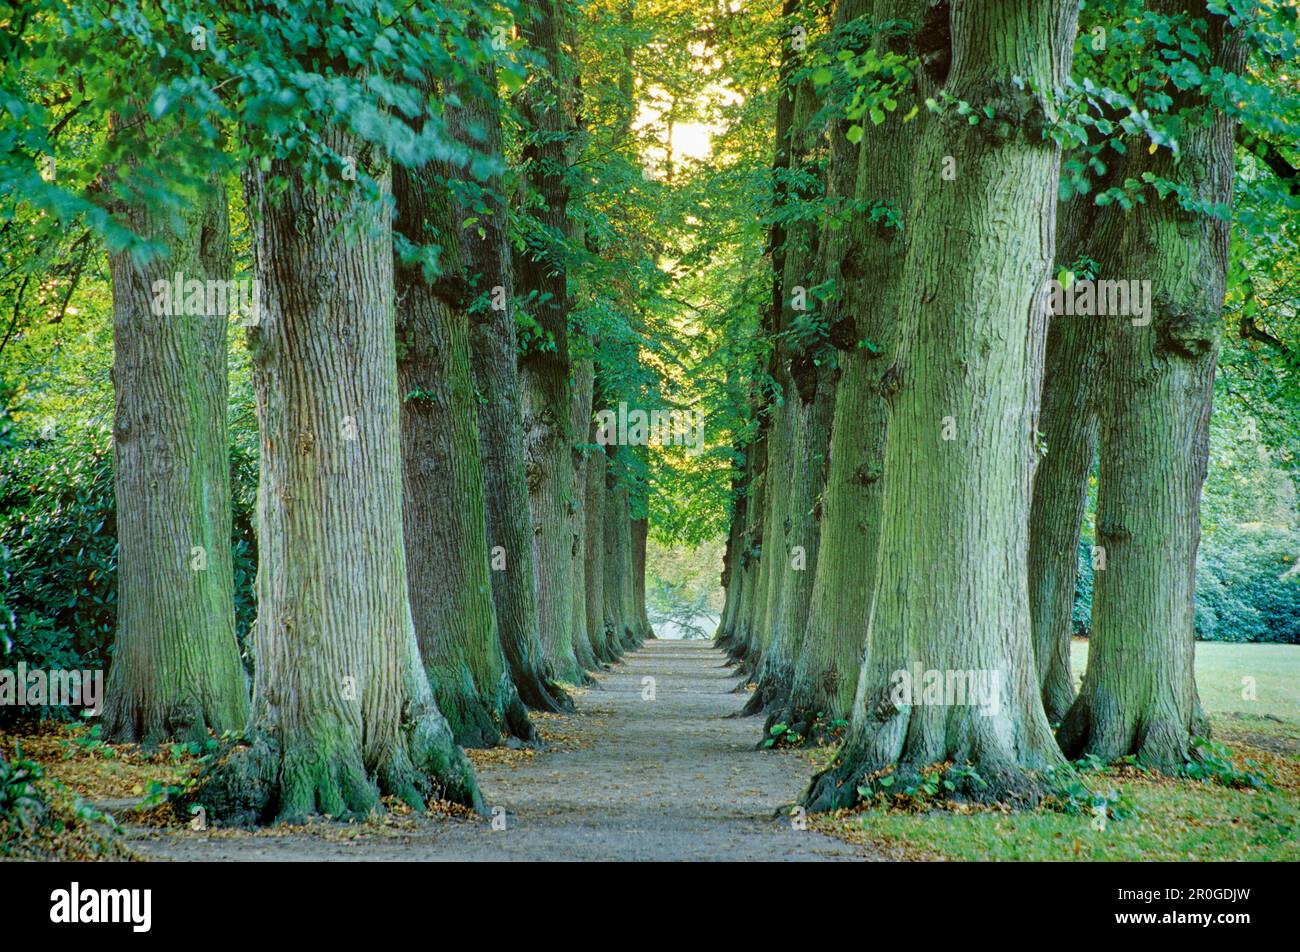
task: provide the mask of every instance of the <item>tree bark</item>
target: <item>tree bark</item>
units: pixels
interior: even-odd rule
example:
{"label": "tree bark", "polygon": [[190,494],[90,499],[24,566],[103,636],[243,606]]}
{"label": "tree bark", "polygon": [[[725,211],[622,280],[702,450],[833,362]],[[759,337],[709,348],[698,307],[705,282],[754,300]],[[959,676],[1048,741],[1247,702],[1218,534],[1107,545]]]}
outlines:
{"label": "tree bark", "polygon": [[[756,686],[743,712],[758,715],[783,705],[788,698],[796,659],[801,647],[818,556],[819,526],[814,514],[825,479],[834,391],[833,364],[819,339],[794,337],[801,315],[821,307],[809,290],[822,282],[821,233],[812,223],[801,223],[787,231],[777,354],[782,399],[777,410],[777,428],[785,447],[781,452],[778,491],[767,496],[779,561],[770,561],[765,630],[759,636],[766,642]],[[814,153],[823,137],[820,126],[812,124],[819,98],[810,79],[799,84],[788,132],[790,166],[806,181],[822,181],[799,190],[790,200],[811,202],[825,194],[825,179],[813,165]]]}
{"label": "tree bark", "polygon": [[524,431],[536,577],[539,628],[548,671],[563,681],[578,684],[585,678],[573,650],[573,515],[577,503],[574,480],[570,382],[571,363],[568,344],[567,221],[569,153],[567,145],[576,128],[572,109],[572,60],[561,44],[565,34],[564,5],[560,0],[545,0],[532,6],[521,28],[532,50],[545,61],[545,68],[535,71],[521,99],[529,131],[522,153],[525,176],[543,204],[537,214],[540,245],[518,256],[517,272],[521,290],[532,299],[531,308],[540,339],[530,342],[520,362],[524,395]]}
{"label": "tree bark", "polygon": [[[1229,254],[1229,220],[1186,208],[1174,193],[1162,200],[1153,195],[1130,212],[1117,258],[1130,273],[1102,275],[1116,279],[1134,276],[1151,280],[1151,324],[1137,327],[1124,318],[1105,318],[1106,355],[1096,541],[1105,551],[1106,569],[1096,573],[1089,659],[1080,692],[1058,732],[1062,747],[1069,756],[1092,755],[1108,761],[1132,753],[1151,766],[1177,770],[1193,755],[1192,738],[1208,731],[1199,712],[1194,675],[1194,587],[1201,491],[1208,463],[1208,430]],[[1189,199],[1228,208],[1232,201],[1235,123],[1195,90],[1179,93],[1173,103],[1184,119],[1178,162],[1166,148],[1132,157],[1135,178],[1148,171],[1185,188]],[[1223,19],[1196,2],[1189,13],[1209,23],[1210,67],[1235,75],[1244,67],[1244,45]],[[1149,5],[1158,16],[1186,15],[1187,5],[1160,0]]]}
{"label": "tree bark", "polygon": [[[248,712],[248,685],[235,634],[227,430],[227,314],[206,292],[213,283],[232,279],[225,189],[213,182],[209,194],[185,210],[179,237],[161,217],[138,205],[123,209],[124,222],[137,234],[167,244],[167,255],[144,265],[127,253],[109,255],[113,299],[115,420],[114,461],[118,554],[117,631],[102,720],[108,739],[153,745],[172,738],[193,740],[245,726]],[[203,282],[198,309],[184,306],[184,288],[173,287],[177,280]],[[170,305],[165,315],[154,312],[156,297]]]}
{"label": "tree bark", "polygon": [[[471,291],[478,296],[470,311],[471,359],[475,385],[479,395],[478,414],[492,570],[492,591],[501,643],[516,689],[529,708],[549,712],[572,710],[572,702],[559,686],[546,677],[538,621],[531,525],[526,477],[521,384],[517,360],[517,334],[514,313],[514,278],[507,238],[509,213],[499,172],[486,176],[482,200],[491,213],[478,216],[474,227],[461,229],[461,241]],[[477,152],[502,160],[503,144],[495,67],[489,61],[474,78],[456,87],[456,101],[446,103],[446,120],[450,134]],[[457,222],[471,217],[465,209],[458,209]]]}
{"label": "tree bark", "polygon": [[[795,666],[789,700],[774,717],[799,736],[813,740],[821,727],[849,716],[861,660],[875,579],[881,518],[881,488],[888,417],[882,384],[897,348],[897,320],[902,274],[898,264],[905,255],[904,229],[870,221],[860,212],[839,230],[827,230],[825,275],[836,281],[837,295],[825,316],[840,367],[835,395],[828,470],[822,497],[819,551],[801,650]],[[846,120],[832,128],[831,196],[855,198],[869,206],[904,213],[910,204],[911,169],[919,139],[920,123],[901,119],[923,96],[924,75],[916,75],[911,87],[898,94],[898,108],[867,134],[858,150],[845,137]],[[911,25],[904,32],[878,36],[875,49],[915,56],[928,2],[915,0],[904,4],[840,0],[836,18],[844,24],[867,12],[877,24],[892,18]]]}
{"label": "tree bark", "polygon": [[606,448],[610,464],[607,469],[605,508],[603,523],[605,544],[603,561],[604,575],[603,589],[605,628],[610,650],[616,657],[635,647],[636,641],[628,587],[632,572],[630,537],[630,525],[626,465],[622,457],[628,448],[611,445]]}
{"label": "tree bark", "polygon": [[[261,438],[258,514],[259,556],[255,691],[247,745],[239,747],[212,772],[200,795],[214,817],[237,821],[294,820],[317,813],[333,816],[365,815],[379,806],[381,794],[392,793],[420,810],[430,793],[483,809],[472,770],[436,704],[419,652],[410,609],[403,538],[400,429],[396,371],[391,227],[380,209],[308,189],[295,165],[275,159],[266,173],[248,170],[246,184],[262,298],[261,323],[249,334]],[[338,155],[361,155],[360,143],[332,128],[328,144]],[[288,183],[273,199],[270,179]],[[388,175],[380,172],[381,192],[388,192]]]}
{"label": "tree bark", "polygon": [[397,377],[401,408],[403,519],[411,610],[419,646],[437,701],[460,745],[487,748],[499,743],[502,729],[523,741],[536,741],[536,733],[511,679],[501,646],[492,595],[476,400],[470,367],[468,318],[464,310],[462,266],[445,178],[432,162],[418,169],[394,168],[393,179],[397,232],[415,246],[436,245],[441,249],[439,263],[446,280],[436,281],[418,265],[395,260]]}
{"label": "tree bark", "polygon": [[[575,441],[572,457],[574,470],[575,504],[573,508],[572,574],[573,597],[572,638],[575,657],[586,682],[593,680],[584,673],[598,667],[598,661],[588,636],[587,616],[589,605],[587,594],[587,542],[593,520],[587,505],[587,470],[599,464],[591,450],[577,446]],[[591,429],[594,381],[594,364],[590,356],[577,361],[572,392],[572,429],[575,439],[584,438]],[[604,522],[598,522],[602,532]]]}
{"label": "tree bark", "polygon": [[[804,800],[814,810],[854,802],[858,785],[878,771],[891,769],[906,784],[927,767],[949,761],[972,766],[980,780],[953,778],[959,797],[1035,801],[1042,790],[1034,771],[1062,762],[1039,699],[1029,624],[1026,573],[1034,439],[1053,250],[1059,151],[1042,133],[1046,105],[1029,88],[1052,88],[1068,70],[1078,8],[1073,2],[957,2],[949,6],[946,27],[952,56],[942,88],[980,113],[989,106],[995,118],[971,124],[955,108],[926,121],[915,169],[900,317],[903,336],[889,379],[890,418],[885,455],[880,562],[865,655],[841,761],[815,778]],[[948,682],[950,674],[992,686],[987,704],[954,693],[927,699],[919,682],[913,697],[898,690],[914,664]],[[945,156],[960,160],[955,180],[944,180]]]}
{"label": "tree bark", "polygon": [[648,519],[643,517],[631,519],[630,531],[632,558],[631,588],[633,601],[636,611],[637,625],[639,640],[642,641],[656,637],[648,618],[645,596],[645,581],[648,535]]}
{"label": "tree bark", "polygon": [[[1029,554],[1029,586],[1031,621],[1041,694],[1049,722],[1060,724],[1075,696],[1070,658],[1075,590],[1078,576],[1080,534],[1088,497],[1088,481],[1097,450],[1099,381],[1104,365],[1104,339],[1090,318],[1062,314],[1050,316],[1039,429],[1043,450],[1034,481]],[[1058,214],[1057,241],[1057,268],[1073,269],[1083,261],[1111,261],[1120,238],[1125,214],[1117,205],[1097,206],[1090,193],[1072,198]],[[1097,189],[1108,188],[1125,180],[1128,154],[1108,156],[1108,167],[1097,183]],[[1092,275],[1081,273],[1076,276],[1085,280]]]}
{"label": "tree bark", "polygon": [[[586,515],[584,551],[585,632],[594,656],[600,663],[607,664],[617,661],[617,654],[607,637],[605,622],[605,536],[607,460],[604,449],[597,447],[587,459],[585,478],[585,498],[583,508]],[[596,445],[597,428],[593,419],[589,425],[589,444]]]}

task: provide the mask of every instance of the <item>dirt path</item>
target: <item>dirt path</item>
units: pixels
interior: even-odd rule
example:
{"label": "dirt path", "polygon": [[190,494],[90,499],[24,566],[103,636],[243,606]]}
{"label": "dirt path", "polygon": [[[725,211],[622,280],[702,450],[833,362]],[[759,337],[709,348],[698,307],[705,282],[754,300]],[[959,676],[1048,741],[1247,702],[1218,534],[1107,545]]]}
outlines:
{"label": "dirt path", "polygon": [[[505,808],[505,830],[493,829],[489,821],[413,821],[413,829],[338,836],[330,832],[251,834],[131,831],[132,847],[145,855],[169,859],[240,860],[867,860],[857,848],[814,832],[794,830],[788,818],[773,818],[774,810],[795,800],[809,774],[809,765],[790,752],[754,752],[759,721],[723,717],[743,704],[746,695],[730,693],[735,681],[721,654],[705,642],[650,641],[578,699],[578,714],[548,720],[547,729],[562,736],[555,749],[509,763],[488,763],[479,769],[480,784],[489,806]],[[652,682],[655,699],[642,699]]]}

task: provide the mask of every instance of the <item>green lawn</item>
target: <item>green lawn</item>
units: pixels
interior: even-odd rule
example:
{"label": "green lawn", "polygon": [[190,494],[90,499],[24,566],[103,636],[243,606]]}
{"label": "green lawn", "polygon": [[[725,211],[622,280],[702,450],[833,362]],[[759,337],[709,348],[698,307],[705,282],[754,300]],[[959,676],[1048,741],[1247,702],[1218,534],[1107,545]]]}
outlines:
{"label": "green lawn", "polygon": [[[1250,717],[1276,717],[1300,729],[1300,645],[1236,644],[1198,641],[1195,648],[1197,682],[1203,707],[1210,715],[1242,715]],[[1080,639],[1073,642],[1071,656],[1076,685],[1082,677],[1087,657],[1088,641]],[[1243,679],[1253,679],[1255,700],[1242,696],[1248,683]]]}
{"label": "green lawn", "polygon": [[[1216,784],[1143,775],[1129,768],[1090,777],[1088,783],[1100,793],[1117,786],[1136,807],[1135,817],[1109,821],[1096,830],[1091,816],[1071,816],[1044,810],[1024,813],[956,813],[938,810],[923,814],[887,813],[879,809],[818,816],[810,825],[827,833],[914,858],[1017,860],[1300,860],[1300,646],[1197,643],[1196,670],[1202,704],[1211,718],[1215,739],[1230,746],[1239,765],[1247,758],[1278,788],[1272,791],[1232,789]],[[1071,651],[1077,680],[1083,673],[1088,645],[1078,640]],[[1244,696],[1245,678],[1254,679],[1254,699]]]}

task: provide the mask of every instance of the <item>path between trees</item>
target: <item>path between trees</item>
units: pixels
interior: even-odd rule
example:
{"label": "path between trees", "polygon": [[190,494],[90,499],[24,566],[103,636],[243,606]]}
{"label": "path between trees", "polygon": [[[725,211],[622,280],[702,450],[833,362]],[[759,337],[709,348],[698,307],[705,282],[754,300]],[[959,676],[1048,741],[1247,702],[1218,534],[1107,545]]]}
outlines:
{"label": "path between trees", "polygon": [[[755,752],[759,721],[724,717],[744,704],[745,694],[731,693],[735,680],[722,655],[706,642],[653,640],[600,677],[600,683],[579,697],[577,714],[547,721],[548,730],[563,737],[550,750],[509,763],[490,763],[479,767],[479,782],[489,806],[505,808],[505,830],[493,830],[489,821],[421,821],[412,832],[345,838],[291,832],[272,835],[132,832],[132,847],[147,856],[170,859],[237,860],[727,860],[731,861],[872,859],[856,847],[812,831],[800,831],[773,812],[797,798],[812,768],[793,752]],[[654,700],[646,700],[647,678],[653,678]]]}

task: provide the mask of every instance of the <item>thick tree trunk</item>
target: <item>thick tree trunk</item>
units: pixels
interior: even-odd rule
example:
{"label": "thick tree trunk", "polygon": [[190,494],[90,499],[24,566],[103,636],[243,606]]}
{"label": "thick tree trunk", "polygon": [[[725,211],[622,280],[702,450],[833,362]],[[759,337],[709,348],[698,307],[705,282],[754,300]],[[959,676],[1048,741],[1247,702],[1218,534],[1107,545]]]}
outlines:
{"label": "thick tree trunk", "polygon": [[[849,716],[860,666],[876,573],[881,516],[881,479],[884,467],[887,408],[881,383],[897,348],[897,319],[905,247],[903,229],[871,223],[859,214],[840,229],[826,231],[825,275],[835,280],[839,297],[830,303],[826,319],[840,365],[829,451],[829,467],[821,502],[819,551],[804,636],[794,671],[789,701],[773,716],[803,738],[814,738],[819,715],[824,725]],[[902,214],[909,206],[911,171],[921,126],[901,119],[921,97],[915,85],[898,95],[899,107],[865,137],[860,150],[852,147],[845,137],[847,121],[832,128],[831,198],[850,197],[874,207],[883,205]],[[928,5],[924,0],[890,4],[840,0],[836,19],[846,23],[868,11],[876,24],[892,18],[912,25],[905,32],[880,36],[876,49],[916,55],[919,30]]]}
{"label": "thick tree trunk", "polygon": [[[776,426],[786,446],[781,452],[779,491],[769,495],[769,515],[779,543],[780,562],[770,563],[766,627],[761,634],[766,643],[755,689],[743,712],[758,715],[783,705],[788,698],[796,659],[801,648],[817,561],[819,528],[815,513],[824,482],[834,393],[833,364],[821,356],[822,342],[789,336],[798,329],[800,319],[821,306],[808,290],[821,283],[821,233],[812,223],[801,223],[788,231],[785,249],[781,318],[778,328],[783,335],[777,353],[782,400],[777,412]],[[810,79],[798,85],[788,136],[791,167],[810,183],[819,177],[812,158],[822,136],[821,128],[812,124],[819,98]],[[795,201],[813,201],[824,193],[824,184],[809,185],[791,198]]]}
{"label": "thick tree trunk", "polygon": [[[232,277],[225,189],[214,186],[212,193],[186,211],[180,237],[149,211],[135,206],[124,211],[125,221],[136,233],[168,244],[169,255],[142,266],[128,254],[109,255],[113,297],[115,418],[114,459],[118,555],[117,629],[103,712],[107,738],[155,744],[172,738],[202,739],[208,731],[241,730],[248,715],[248,685],[235,634],[231,548],[231,512],[226,424],[228,315],[206,291]],[[173,287],[180,282],[201,282],[193,307],[185,306],[185,287]],[[155,302],[168,305],[161,314],[153,310]]]}
{"label": "thick tree trunk", "polygon": [[[1042,701],[1050,723],[1060,724],[1075,694],[1070,660],[1074,599],[1078,574],[1080,533],[1087,502],[1088,479],[1096,454],[1098,431],[1098,381],[1104,365],[1103,338],[1092,318],[1062,314],[1050,316],[1039,430],[1045,450],[1035,475],[1029,550],[1029,587],[1031,622]],[[1057,268],[1071,269],[1080,261],[1111,261],[1128,213],[1116,205],[1098,207],[1090,194],[1074,198],[1058,213]],[[1127,160],[1117,155],[1109,157],[1107,170],[1096,188],[1109,187],[1124,180]]]}
{"label": "thick tree trunk", "polygon": [[760,420],[759,431],[749,449],[749,477],[747,481],[745,515],[739,568],[742,574],[734,644],[728,655],[742,666],[739,673],[746,674],[745,661],[752,652],[755,622],[762,577],[763,531],[762,517],[765,507],[765,485],[768,425]]}
{"label": "thick tree trunk", "polygon": [[1102,359],[1094,329],[1071,318],[1053,319],[1047,345],[1040,433],[1047,449],[1035,476],[1029,554],[1029,603],[1039,684],[1045,711],[1051,723],[1060,723],[1074,698],[1070,654],[1080,532],[1087,501],[1087,484],[1096,450],[1097,428],[1093,390]]}
{"label": "thick tree trunk", "polygon": [[[471,767],[439,711],[421,660],[411,615],[402,529],[401,446],[396,367],[391,229],[382,210],[309,190],[291,163],[276,159],[265,174],[250,169],[246,180],[257,270],[262,286],[261,324],[249,334],[261,438],[258,514],[259,557],[255,687],[248,745],[238,748],[214,770],[200,795],[214,817],[238,821],[293,820],[312,814],[363,815],[377,808],[387,792],[420,809],[430,793],[482,808]],[[333,130],[329,144],[339,155],[361,155],[360,144]],[[287,187],[273,199],[269,177],[287,181]]]}
{"label": "thick tree trunk", "polygon": [[431,163],[417,170],[394,169],[393,178],[397,231],[415,246],[435,244],[443,250],[439,262],[447,281],[437,282],[418,265],[395,263],[397,376],[401,407],[403,522],[411,610],[420,650],[440,708],[450,724],[458,744],[485,748],[499,743],[501,730],[525,741],[536,741],[536,733],[511,679],[500,643],[492,596],[476,400],[470,368],[468,319],[458,290],[463,287],[449,192],[437,169]]}
{"label": "thick tree trunk", "polygon": [[[521,384],[517,361],[517,335],[514,312],[514,276],[507,242],[508,214],[501,177],[493,175],[486,182],[482,200],[492,212],[479,217],[475,227],[461,230],[461,242],[471,289],[478,297],[471,309],[470,343],[474,382],[479,395],[478,414],[492,572],[492,589],[501,644],[514,682],[524,703],[537,710],[552,712],[572,709],[572,703],[562,689],[545,677],[536,598],[534,560],[526,478]],[[461,142],[481,153],[501,158],[503,150],[495,67],[488,65],[477,76],[482,88],[468,82],[457,88],[457,101],[446,104],[448,130]],[[462,208],[457,215],[457,222],[470,217]]]}
{"label": "thick tree trunk", "polygon": [[727,540],[724,552],[720,583],[724,591],[724,604],[714,636],[714,646],[729,653],[736,642],[736,629],[739,613],[744,576],[742,568],[745,524],[749,485],[749,448],[737,440],[732,447],[737,459],[745,459],[744,465],[737,466],[733,462],[731,486],[731,508]]}
{"label": "thick tree trunk", "polygon": [[603,563],[604,573],[603,596],[606,635],[611,653],[617,656],[635,647],[636,642],[628,590],[632,571],[627,477],[621,456],[628,450],[624,447],[608,446],[606,450],[609,458],[603,526],[605,543]]}
{"label": "thick tree trunk", "polygon": [[527,180],[543,201],[537,215],[545,246],[517,256],[520,290],[532,298],[531,308],[542,340],[531,343],[520,361],[524,395],[524,428],[541,642],[549,672],[563,681],[578,684],[585,678],[573,650],[573,516],[576,505],[568,336],[567,227],[569,139],[574,133],[572,72],[575,66],[562,47],[565,10],[562,0],[546,0],[532,5],[521,27],[532,50],[545,60],[545,68],[535,71],[522,98],[529,133],[522,151]]}
{"label": "thick tree trunk", "polygon": [[[1151,321],[1143,327],[1121,316],[1105,318],[1106,352],[1096,541],[1105,551],[1106,567],[1095,576],[1089,661],[1081,689],[1058,734],[1062,747],[1070,757],[1090,754],[1108,761],[1131,753],[1152,766],[1177,769],[1193,754],[1191,739],[1206,729],[1199,716],[1193,668],[1195,564],[1200,531],[1199,502],[1208,460],[1208,431],[1229,253],[1229,221],[1185,208],[1174,194],[1162,200],[1153,195],[1130,212],[1118,258],[1128,272],[1102,275],[1117,280],[1135,276],[1151,281]],[[1189,200],[1228,208],[1232,200],[1235,122],[1194,93],[1182,93],[1174,103],[1187,116],[1177,164],[1167,148],[1132,158],[1135,178],[1145,171],[1185,187]],[[1211,66],[1233,75],[1243,67],[1244,46],[1223,20],[1198,3],[1192,13],[1210,22]],[[1186,4],[1159,1],[1150,5],[1159,16],[1180,15]]]}
{"label": "thick tree trunk", "polygon": [[[990,106],[995,119],[971,124],[954,110],[926,121],[915,169],[900,319],[904,337],[889,377],[891,410],[884,470],[881,564],[850,727],[839,763],[816,777],[804,800],[814,810],[852,803],[861,781],[889,768],[906,783],[924,768],[948,761],[970,765],[981,779],[957,782],[957,796],[1036,799],[1040,788],[1033,771],[1062,762],[1039,698],[1028,619],[1027,552],[1036,418],[1053,251],[1059,153],[1041,133],[1045,105],[1026,88],[1052,88],[1068,68],[1078,6],[1068,0],[1027,5],[1009,0],[956,2],[948,8],[951,68],[942,87],[980,112]],[[955,181],[943,178],[946,155],[959,161]],[[918,665],[923,676],[910,694],[900,690]],[[925,691],[937,676],[949,692]],[[955,688],[976,686],[975,697]]]}
{"label": "thick tree trunk", "polygon": [[[731,657],[738,662],[738,673],[745,681],[760,668],[768,642],[766,616],[774,558],[763,558],[762,542],[768,543],[770,553],[777,550],[771,545],[777,542],[770,512],[772,493],[760,492],[752,493],[747,509],[750,567],[741,600],[743,634],[732,648]],[[794,119],[796,97],[792,82],[801,50],[794,44],[792,31],[795,26],[807,27],[796,19],[803,0],[782,0],[781,19],[784,33],[777,84],[772,163],[773,207],[780,208],[787,203],[791,154],[790,133]],[[775,340],[785,305],[784,282],[786,270],[787,236],[784,222],[778,215],[768,229],[766,254],[771,268],[771,299],[761,322],[761,332]],[[761,420],[756,445],[762,443],[762,460],[750,480],[751,487],[764,487],[782,482],[776,471],[782,471],[787,459],[779,452],[769,452],[767,444],[772,441],[772,431],[783,417],[778,403],[765,395],[755,403],[754,415]],[[767,359],[767,373],[776,381],[783,376],[776,344]]]}

